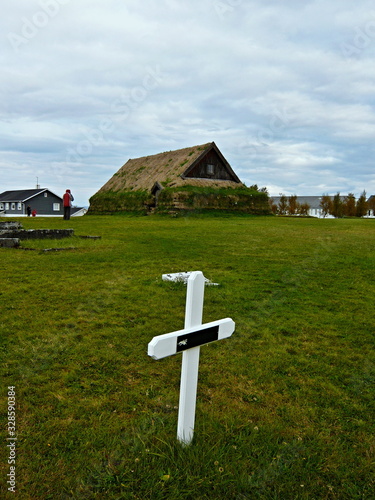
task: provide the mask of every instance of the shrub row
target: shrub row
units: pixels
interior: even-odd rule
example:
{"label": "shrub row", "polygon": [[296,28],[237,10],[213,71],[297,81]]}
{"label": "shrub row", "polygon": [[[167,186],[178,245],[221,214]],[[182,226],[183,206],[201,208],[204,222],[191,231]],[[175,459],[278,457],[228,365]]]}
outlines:
{"label": "shrub row", "polygon": [[[267,193],[244,188],[219,188],[219,189],[203,187],[183,186],[185,187],[167,188],[163,189],[159,194],[157,202],[157,211],[163,213],[173,210],[227,210],[259,215],[266,215],[270,213]],[[90,200],[89,214],[108,214],[126,212],[134,212],[147,213],[149,207],[153,205],[154,199],[148,191],[120,191],[116,192],[110,191],[95,194]]]}

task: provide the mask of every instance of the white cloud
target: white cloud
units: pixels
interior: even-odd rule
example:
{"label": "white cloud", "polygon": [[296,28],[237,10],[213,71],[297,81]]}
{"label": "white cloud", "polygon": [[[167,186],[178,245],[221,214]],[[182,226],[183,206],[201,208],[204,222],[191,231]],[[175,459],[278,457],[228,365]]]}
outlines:
{"label": "white cloud", "polygon": [[4,5],[0,26],[3,37],[0,118],[1,158],[0,167],[0,190],[32,187],[38,175],[39,182],[57,192],[72,188],[78,203],[87,205],[89,199],[127,159],[214,140],[243,181],[268,187],[271,193],[321,194],[323,186],[325,192],[375,190],[373,163],[375,123],[374,105],[375,69],[371,61],[375,50],[375,9],[370,1],[341,0],[297,2],[226,0],[214,0],[182,2],[175,0],[120,1],[20,0]]}

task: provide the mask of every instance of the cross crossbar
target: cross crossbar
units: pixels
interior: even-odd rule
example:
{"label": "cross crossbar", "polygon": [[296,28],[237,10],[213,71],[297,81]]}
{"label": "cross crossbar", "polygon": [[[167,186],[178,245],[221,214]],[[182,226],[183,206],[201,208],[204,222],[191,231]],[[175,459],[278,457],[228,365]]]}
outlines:
{"label": "cross crossbar", "polygon": [[148,355],[157,360],[184,351],[188,349],[206,344],[215,341],[230,337],[234,331],[235,327],[233,320],[229,318],[218,320],[196,327],[188,328],[154,337],[148,345]]}

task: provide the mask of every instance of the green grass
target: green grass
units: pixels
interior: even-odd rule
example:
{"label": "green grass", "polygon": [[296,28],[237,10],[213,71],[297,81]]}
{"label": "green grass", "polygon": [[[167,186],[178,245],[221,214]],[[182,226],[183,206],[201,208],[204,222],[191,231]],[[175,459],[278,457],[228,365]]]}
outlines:
{"label": "green grass", "polygon": [[[24,499],[195,499],[283,499],[374,499],[374,393],[375,375],[373,295],[375,291],[374,220],[330,220],[232,216],[220,217],[149,217],[87,216],[66,221],[49,218],[22,219],[25,228],[74,228],[76,236],[64,240],[24,241],[22,245],[36,250],[0,249],[1,285],[0,296],[1,318],[2,429],[6,430],[6,406],[7,386],[16,386],[17,412],[17,497]],[[147,356],[147,344],[154,336],[183,328],[186,286],[161,281],[161,274],[196,269],[221,286],[205,289],[204,322],[232,316],[237,329],[231,338],[201,348],[195,435],[191,446],[183,447],[176,440],[181,355],[155,361]],[[0,455],[2,493],[8,471],[6,442],[3,438]],[[76,247],[58,252],[41,252],[50,247]],[[100,240],[82,239],[78,235],[101,235]]]}

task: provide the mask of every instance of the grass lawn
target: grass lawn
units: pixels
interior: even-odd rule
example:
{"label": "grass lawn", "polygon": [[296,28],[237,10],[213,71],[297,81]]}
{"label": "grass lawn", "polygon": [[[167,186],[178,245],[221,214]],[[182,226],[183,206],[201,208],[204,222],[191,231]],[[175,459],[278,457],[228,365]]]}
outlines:
{"label": "grass lawn", "polygon": [[[44,499],[118,499],[156,500],[203,499],[268,500],[373,499],[375,486],[375,356],[374,352],[375,220],[358,219],[325,220],[275,217],[170,217],[86,216],[65,221],[52,218],[22,218],[24,228],[73,228],[76,236],[62,240],[22,241],[23,249],[0,249],[0,318],[2,386],[1,498]],[[221,286],[205,287],[204,323],[231,316],[237,326],[232,338],[201,347],[195,433],[192,445],[183,448],[176,440],[181,354],[154,362],[147,354],[147,344],[154,336],[183,328],[186,286],[162,281],[162,273],[197,270]],[[7,491],[7,475],[10,471],[7,423],[7,387],[16,387],[16,495]],[[102,239],[81,239],[80,235],[99,235]],[[57,252],[42,252],[51,247],[65,248]]]}

